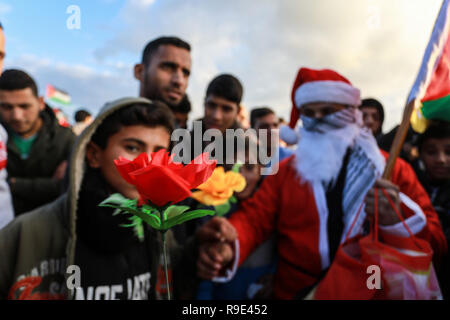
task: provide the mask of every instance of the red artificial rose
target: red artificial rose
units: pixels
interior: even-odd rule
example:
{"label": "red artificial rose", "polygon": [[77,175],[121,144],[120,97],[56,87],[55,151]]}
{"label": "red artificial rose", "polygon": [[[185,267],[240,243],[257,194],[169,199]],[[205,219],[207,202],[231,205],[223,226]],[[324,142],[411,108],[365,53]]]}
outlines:
{"label": "red artificial rose", "polygon": [[163,149],[159,151],[151,154],[151,160],[149,160],[147,154],[143,153],[134,160],[130,161],[120,157],[119,159],[114,161],[117,168],[124,179],[128,182],[136,186],[142,201],[148,201],[157,206],[163,206],[169,203],[177,203],[191,196],[191,190],[206,181],[211,175],[216,166],[216,160],[208,160],[208,154],[201,155],[185,166],[180,163],[173,162],[173,155],[169,157],[169,153]]}
{"label": "red artificial rose", "polygon": [[148,166],[149,162],[148,156],[146,153],[142,153],[132,161],[129,160],[122,157],[120,157],[116,160],[114,160],[116,167],[121,175],[128,183],[133,184],[134,184],[134,177],[130,176],[129,173],[145,167]]}

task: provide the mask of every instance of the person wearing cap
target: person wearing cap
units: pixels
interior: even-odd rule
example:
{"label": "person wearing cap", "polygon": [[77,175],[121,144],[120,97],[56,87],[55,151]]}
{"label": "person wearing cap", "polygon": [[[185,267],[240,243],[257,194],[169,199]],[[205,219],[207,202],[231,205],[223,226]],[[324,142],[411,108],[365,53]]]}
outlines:
{"label": "person wearing cap", "polygon": [[[332,70],[315,70],[301,67],[294,83],[291,96],[293,104],[290,125],[294,139],[300,133],[301,138],[294,155],[280,163],[279,173],[267,177],[257,192],[248,200],[227,220],[215,217],[197,232],[207,234],[220,228],[232,226],[237,235],[235,239],[228,237],[229,241],[202,244],[199,251],[198,272],[200,277],[224,281],[232,277],[234,268],[240,265],[257,246],[276,232],[278,241],[277,245],[279,259],[274,281],[274,298],[283,299],[303,298],[318,284],[332,263],[337,250],[349,232],[351,224],[355,221],[350,237],[364,232],[365,221],[374,215],[374,187],[383,187],[392,199],[412,232],[417,236],[430,242],[437,261],[448,249],[438,217],[431,204],[429,197],[418,181],[411,167],[401,159],[396,159],[391,182],[381,178],[388,154],[380,151],[371,132],[363,126],[362,116],[358,108],[360,104],[360,92],[343,76]],[[408,237],[408,233],[387,199],[380,193],[378,200],[380,232]],[[304,123],[297,133],[294,129],[299,118]]]}

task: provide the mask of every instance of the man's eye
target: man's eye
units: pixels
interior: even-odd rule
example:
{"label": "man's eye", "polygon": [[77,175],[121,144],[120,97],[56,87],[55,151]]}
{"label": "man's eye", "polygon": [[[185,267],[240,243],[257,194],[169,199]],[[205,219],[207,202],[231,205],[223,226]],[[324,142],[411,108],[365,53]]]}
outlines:
{"label": "man's eye", "polygon": [[140,148],[139,150],[139,147],[132,145],[127,145],[126,147],[125,145],[125,149],[130,152],[134,153],[135,152],[139,152]]}
{"label": "man's eye", "polygon": [[303,109],[303,114],[308,117],[312,117],[314,116],[314,112],[310,110],[306,109],[304,111]]}
{"label": "man's eye", "polygon": [[323,114],[326,115],[332,114],[335,110],[331,108],[326,108],[323,110]]}

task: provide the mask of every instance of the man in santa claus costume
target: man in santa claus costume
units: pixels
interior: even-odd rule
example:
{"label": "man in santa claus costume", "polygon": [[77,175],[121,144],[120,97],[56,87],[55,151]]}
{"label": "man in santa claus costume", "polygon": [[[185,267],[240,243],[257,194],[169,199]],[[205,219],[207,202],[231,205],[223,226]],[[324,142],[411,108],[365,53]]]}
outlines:
{"label": "man in santa claus costume", "polygon": [[[379,150],[371,132],[363,127],[362,114],[357,108],[360,104],[360,92],[343,76],[332,70],[316,70],[301,68],[294,83],[292,94],[293,107],[289,126],[294,129],[298,119],[302,119],[303,125],[298,131],[300,138],[295,154],[281,163],[277,174],[267,177],[253,197],[243,203],[240,209],[228,219],[214,218],[197,231],[201,234],[216,233],[218,241],[201,245],[199,250],[198,275],[203,278],[225,282],[233,276],[234,269],[242,263],[256,247],[276,232],[279,261],[274,282],[274,299],[289,299],[304,296],[318,283],[332,263],[339,245],[345,238],[360,208],[361,212],[349,236],[364,232],[366,223],[374,214],[374,188],[384,188],[396,205],[412,232],[417,236],[430,242],[437,260],[448,250],[438,217],[425,191],[418,181],[411,167],[403,160],[397,158],[391,181],[381,178],[388,154]],[[378,204],[380,232],[409,237],[408,233],[387,199],[379,192]],[[293,130],[293,139],[299,135]]]}

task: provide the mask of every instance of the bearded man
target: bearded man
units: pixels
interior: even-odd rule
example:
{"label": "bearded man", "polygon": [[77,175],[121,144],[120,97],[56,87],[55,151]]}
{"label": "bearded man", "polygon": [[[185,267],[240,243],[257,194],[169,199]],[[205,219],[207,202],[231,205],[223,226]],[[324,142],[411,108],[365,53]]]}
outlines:
{"label": "bearded man", "polygon": [[[378,149],[375,139],[369,130],[363,127],[362,114],[357,108],[360,104],[360,92],[344,77],[332,70],[316,70],[301,68],[292,89],[293,106],[290,125],[294,129],[299,117],[304,124],[299,130],[301,138],[295,154],[281,163],[277,174],[267,177],[253,197],[243,203],[238,211],[227,220],[218,218],[212,219],[197,232],[207,234],[215,233],[226,242],[205,243],[200,248],[197,266],[200,277],[225,281],[234,274],[227,267],[232,263],[234,269],[243,262],[256,247],[276,232],[279,260],[274,282],[274,299],[288,299],[305,296],[322,278],[331,264],[339,246],[344,240],[359,210],[361,210],[350,237],[364,232],[365,221],[374,215],[374,188],[384,188],[394,202],[410,229],[416,236],[429,241],[437,258],[447,251],[447,246],[438,217],[425,191],[418,181],[411,167],[401,159],[397,159],[393,172],[392,182],[381,178],[388,155]],[[380,233],[388,233],[408,237],[408,233],[387,199],[380,192],[378,201]],[[227,276],[223,276],[223,271],[228,271]]]}

